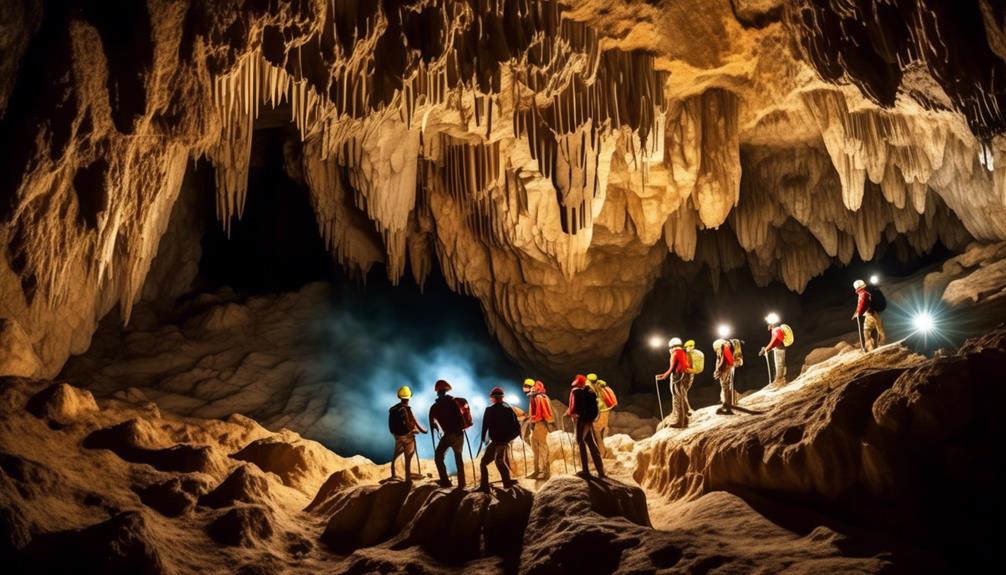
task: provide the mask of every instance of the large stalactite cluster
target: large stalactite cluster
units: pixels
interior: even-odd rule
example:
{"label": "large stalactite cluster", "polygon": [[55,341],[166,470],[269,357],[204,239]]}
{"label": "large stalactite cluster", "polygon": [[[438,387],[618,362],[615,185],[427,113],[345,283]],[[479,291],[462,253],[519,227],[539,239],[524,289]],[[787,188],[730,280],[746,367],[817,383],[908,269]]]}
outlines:
{"label": "large stalactite cluster", "polygon": [[[760,285],[777,279],[797,292],[832,264],[872,258],[878,245],[893,243],[903,255],[927,251],[938,241],[955,248],[970,240],[1006,239],[1006,159],[994,72],[1003,68],[1002,15],[986,0],[963,16],[909,2],[786,2],[780,3],[480,0],[240,2],[171,1],[58,3],[27,0],[10,13],[19,35],[3,44],[6,79],[0,86],[0,136],[19,145],[0,171],[0,238],[7,251],[0,269],[0,337],[29,350],[29,359],[4,370],[52,376],[70,353],[84,351],[97,320],[118,303],[126,319],[158,248],[190,159],[207,159],[215,172],[217,216],[226,230],[238,225],[246,203],[252,138],[264,112],[284,114],[296,128],[294,171],[307,184],[320,232],[340,266],[362,276],[379,263],[395,283],[408,272],[421,283],[437,264],[452,288],[479,298],[491,328],[511,355],[555,370],[616,358],[642,303],[669,255],[707,267],[714,287],[721,273],[746,266]],[[966,62],[964,48],[983,39],[974,64]]]}

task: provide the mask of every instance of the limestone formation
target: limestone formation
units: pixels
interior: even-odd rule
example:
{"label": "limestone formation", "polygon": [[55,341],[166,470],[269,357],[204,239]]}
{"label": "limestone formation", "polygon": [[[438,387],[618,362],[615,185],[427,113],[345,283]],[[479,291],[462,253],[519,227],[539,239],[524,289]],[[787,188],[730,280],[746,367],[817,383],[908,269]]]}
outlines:
{"label": "limestone formation", "polygon": [[796,292],[831,265],[872,257],[878,246],[899,239],[902,254],[1006,238],[1006,163],[995,76],[1005,73],[1002,19],[989,1],[962,8],[959,17],[905,2],[662,2],[485,0],[403,3],[314,2],[266,4],[147,1],[128,5],[93,2],[78,10],[59,2],[23,2],[4,7],[0,137],[16,144],[0,171],[0,243],[7,247],[0,268],[2,373],[53,376],[69,355],[85,351],[98,320],[117,305],[125,322],[140,298],[173,298],[188,287],[199,253],[184,225],[175,231],[168,220],[195,221],[175,206],[194,161],[212,165],[217,220],[227,231],[239,224],[247,199],[251,142],[263,122],[290,122],[297,137],[288,145],[287,168],[307,184],[317,223],[335,261],[360,278],[379,264],[394,283],[408,272],[421,283],[437,265],[454,290],[477,297],[492,330],[508,353],[524,363],[560,372],[588,358],[610,362],[617,357],[645,297],[665,268],[696,261],[716,288],[723,273],[746,267],[760,285],[777,279]]}

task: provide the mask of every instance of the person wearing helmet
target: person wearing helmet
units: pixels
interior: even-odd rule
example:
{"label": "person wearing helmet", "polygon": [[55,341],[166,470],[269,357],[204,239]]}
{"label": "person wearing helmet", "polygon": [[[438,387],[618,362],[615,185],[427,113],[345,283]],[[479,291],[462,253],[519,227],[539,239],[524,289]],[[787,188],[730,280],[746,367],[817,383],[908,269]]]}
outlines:
{"label": "person wearing helmet", "polygon": [[672,427],[683,428],[688,426],[688,415],[687,392],[685,388],[685,381],[688,375],[687,371],[689,366],[687,354],[684,349],[680,338],[675,337],[668,341],[670,361],[668,370],[656,376],[657,381],[671,378],[671,391],[673,399],[672,415],[674,415]]}
{"label": "person wearing helmet", "polygon": [[404,457],[404,475],[406,483],[411,483],[413,478],[423,476],[411,473],[411,462],[416,453],[416,432],[427,434],[428,430],[422,427],[415,418],[409,405],[409,401],[412,396],[411,389],[407,386],[403,386],[398,389],[397,395],[400,401],[389,409],[389,429],[396,440],[393,457],[391,463],[391,478],[397,478],[395,467],[396,459],[401,453]]}
{"label": "person wearing helmet", "polygon": [[779,323],[779,318],[776,314],[771,314],[765,318],[771,335],[769,344],[760,349],[759,356],[763,356],[772,350],[776,374],[772,385],[779,386],[786,384],[786,363],[785,361],[786,351],[784,343],[785,339],[785,331]]}
{"label": "person wearing helmet", "polygon": [[879,313],[874,307],[873,297],[869,290],[865,281],[858,279],[852,284],[857,295],[857,307],[852,317],[853,321],[862,317],[863,342],[866,351],[871,351],[883,344],[886,338],[882,321]]}
{"label": "person wearing helmet", "polygon": [[529,405],[527,413],[527,420],[531,426],[530,444],[533,454],[534,471],[530,478],[545,480],[550,479],[550,463],[548,441],[549,426],[555,421],[551,405],[542,382],[526,378],[524,382],[524,392],[529,398]]}
{"label": "person wearing helmet", "polygon": [[574,419],[576,438],[578,444],[582,469],[577,475],[586,479],[590,477],[587,452],[589,451],[597,472],[598,477],[604,478],[605,474],[601,455],[594,435],[593,424],[598,415],[597,396],[587,384],[587,377],[578,374],[573,381],[566,415]]}
{"label": "person wearing helmet", "polygon": [[734,390],[733,386],[735,365],[733,344],[727,339],[720,338],[713,342],[713,347],[716,354],[716,365],[714,371],[714,377],[719,380],[721,387],[721,407],[715,412],[718,414],[733,415],[732,407],[734,399]]}
{"label": "person wearing helmet", "polygon": [[429,411],[429,422],[430,428],[439,430],[442,434],[441,438],[435,449],[435,462],[439,476],[439,484],[443,487],[452,487],[444,460],[447,449],[453,449],[457,472],[458,488],[464,488],[466,483],[463,459],[464,431],[464,423],[462,414],[454,398],[446,393],[451,390],[450,384],[444,380],[438,380],[435,385],[437,398]]}
{"label": "person wearing helmet", "polygon": [[491,462],[495,462],[496,467],[500,474],[505,489],[511,487],[518,482],[511,479],[510,472],[506,459],[507,448],[510,442],[520,435],[520,424],[514,411],[510,405],[503,401],[504,393],[503,389],[495,386],[490,393],[491,405],[485,409],[482,420],[481,442],[485,443],[488,435],[489,442],[480,461],[480,483],[479,490],[485,492],[489,491],[488,467]]}

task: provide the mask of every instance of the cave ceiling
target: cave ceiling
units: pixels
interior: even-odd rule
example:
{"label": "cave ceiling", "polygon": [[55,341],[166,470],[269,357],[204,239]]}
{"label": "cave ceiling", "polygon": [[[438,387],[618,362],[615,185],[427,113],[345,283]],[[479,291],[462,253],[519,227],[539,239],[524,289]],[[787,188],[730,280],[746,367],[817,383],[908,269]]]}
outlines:
{"label": "cave ceiling", "polygon": [[940,242],[954,249],[970,241],[1006,239],[1002,82],[1006,69],[1006,10],[1001,2],[954,3],[899,0],[698,0],[651,2],[581,0],[271,1],[148,0],[141,2],[4,2],[0,73],[0,136],[10,147],[0,170],[0,340],[25,358],[15,371],[53,376],[70,354],[85,351],[98,320],[118,304],[126,320],[143,287],[191,160],[203,160],[215,170],[216,217],[225,229],[241,224],[255,123],[279,112],[297,128],[286,170],[308,187],[317,225],[335,261],[360,277],[379,264],[395,283],[408,274],[421,283],[436,265],[453,290],[479,298],[490,329],[512,356],[527,364],[563,368],[618,355],[645,297],[659,275],[679,273],[715,285],[722,273],[745,268],[761,286],[776,280],[798,292],[830,266],[873,257],[879,246],[894,243],[905,253],[924,253]]}

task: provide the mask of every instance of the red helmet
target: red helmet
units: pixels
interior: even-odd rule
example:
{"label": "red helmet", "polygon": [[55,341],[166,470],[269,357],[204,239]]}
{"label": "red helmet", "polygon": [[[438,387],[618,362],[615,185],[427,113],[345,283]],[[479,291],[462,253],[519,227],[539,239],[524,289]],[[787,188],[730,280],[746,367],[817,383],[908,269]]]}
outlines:
{"label": "red helmet", "polygon": [[577,374],[571,385],[574,387],[584,387],[587,382],[587,378],[581,374]]}
{"label": "red helmet", "polygon": [[500,387],[497,386],[492,389],[490,393],[490,397],[503,397],[504,395],[504,390]]}
{"label": "red helmet", "polygon": [[450,391],[452,388],[450,384],[446,381],[441,379],[436,382],[435,387],[436,392],[446,391]]}

